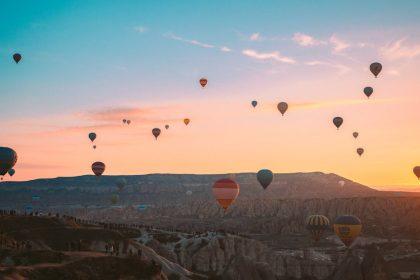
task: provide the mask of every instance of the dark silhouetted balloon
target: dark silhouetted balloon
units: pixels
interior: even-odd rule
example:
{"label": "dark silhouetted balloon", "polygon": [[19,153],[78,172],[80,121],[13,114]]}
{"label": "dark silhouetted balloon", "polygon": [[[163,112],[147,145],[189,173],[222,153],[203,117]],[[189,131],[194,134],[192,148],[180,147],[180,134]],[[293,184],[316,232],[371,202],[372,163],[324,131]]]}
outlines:
{"label": "dark silhouetted balloon", "polygon": [[335,117],[333,120],[334,125],[337,127],[338,130],[339,128],[342,124],[343,122],[343,118],[339,117]]}
{"label": "dark silhouetted balloon", "polygon": [[347,247],[349,247],[359,235],[361,231],[362,227],[362,225],[360,219],[355,216],[349,215],[344,215],[336,218],[334,222],[333,228],[335,233]]}
{"label": "dark silhouetted balloon", "polygon": [[375,77],[376,79],[377,77],[381,71],[382,70],[382,66],[381,63],[375,62],[370,65],[370,70]]}
{"label": "dark silhouetted balloon", "polygon": [[353,132],[353,137],[356,139],[358,137],[359,133],[357,132]]}
{"label": "dark silhouetted balloon", "polygon": [[96,176],[101,176],[105,170],[105,164],[102,162],[94,162],[91,167],[93,172]]}
{"label": "dark silhouetted balloon", "polygon": [[417,166],[413,168],[413,171],[415,175],[416,175],[419,180],[420,180],[420,166]]}
{"label": "dark silhouetted balloon", "polygon": [[165,129],[169,129],[169,125],[165,125]]}
{"label": "dark silhouetted balloon", "polygon": [[258,102],[254,100],[254,101],[251,102],[252,106],[255,108],[257,106]]}
{"label": "dark silhouetted balloon", "polygon": [[188,125],[190,123],[190,119],[186,118],[183,120],[183,121],[185,125]]}
{"label": "dark silhouetted balloon", "polygon": [[98,147],[95,145],[93,145],[93,149],[96,149]]}
{"label": "dark silhouetted balloon", "polygon": [[15,173],[15,171],[12,167],[11,170],[10,168],[8,172],[9,176],[11,176],[12,177]]}
{"label": "dark silhouetted balloon", "polygon": [[127,121],[126,119],[125,119],[122,120],[125,125]]}
{"label": "dark silhouetted balloon", "polygon": [[89,138],[92,142],[96,139],[97,136],[96,133],[92,132],[91,133],[90,132],[88,136]]}
{"label": "dark silhouetted balloon", "polygon": [[16,63],[19,63],[20,62],[22,58],[21,54],[17,53],[15,53],[14,55],[13,53],[13,58]]}
{"label": "dark silhouetted balloon", "polygon": [[372,95],[373,91],[373,88],[371,87],[365,87],[363,91],[364,91],[364,93],[368,98]]}
{"label": "dark silhouetted balloon", "polygon": [[156,141],[159,135],[160,135],[161,131],[159,128],[154,128],[153,130],[152,128],[152,133],[155,137],[156,139]]}
{"label": "dark silhouetted balloon", "polygon": [[0,175],[3,176],[16,164],[17,160],[17,156],[16,152],[12,149],[7,147],[0,147]]}
{"label": "dark silhouetted balloon", "polygon": [[265,169],[261,169],[257,174],[257,179],[263,188],[266,189],[271,183],[273,179],[273,174],[271,170]]}
{"label": "dark silhouetted balloon", "polygon": [[131,121],[132,120],[128,120],[126,121],[129,126],[131,122]]}
{"label": "dark silhouetted balloon", "polygon": [[278,103],[277,107],[281,114],[284,115],[288,108],[288,104],[285,102],[282,102]]}
{"label": "dark silhouetted balloon", "polygon": [[239,193],[240,188],[238,184],[234,181],[230,179],[224,178],[226,179],[221,179],[215,182],[212,189],[215,197],[221,207],[226,211],[231,204],[235,201]]}
{"label": "dark silhouetted balloon", "polygon": [[364,154],[364,149],[362,148],[358,148],[357,150],[357,154],[360,156],[362,156],[363,152]]}
{"label": "dark silhouetted balloon", "polygon": [[207,81],[208,82],[206,78],[201,78],[199,81],[200,84],[203,88],[207,85]]}
{"label": "dark silhouetted balloon", "polygon": [[330,223],[327,217],[322,215],[309,215],[306,221],[306,228],[311,234],[312,239],[317,243],[320,239],[324,231],[328,229],[330,227]]}

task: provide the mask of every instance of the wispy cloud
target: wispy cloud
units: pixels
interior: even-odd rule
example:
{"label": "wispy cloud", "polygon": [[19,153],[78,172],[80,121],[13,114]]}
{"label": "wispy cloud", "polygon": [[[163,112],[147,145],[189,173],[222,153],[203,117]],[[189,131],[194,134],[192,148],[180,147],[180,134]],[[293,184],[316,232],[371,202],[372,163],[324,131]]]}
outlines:
{"label": "wispy cloud", "polygon": [[148,28],[143,26],[136,26],[135,25],[134,30],[139,33],[144,33],[148,31]]}
{"label": "wispy cloud", "polygon": [[193,39],[186,39],[179,36],[175,35],[171,33],[166,33],[168,34],[164,34],[165,37],[170,39],[179,41],[187,43],[193,45],[205,48],[214,48],[215,46],[211,44],[204,43]]}
{"label": "wispy cloud", "polygon": [[411,45],[407,44],[407,38],[402,38],[402,39],[389,43],[385,46],[380,49],[381,54],[386,58],[390,60],[395,60],[405,58],[413,58],[420,55],[420,44]]}
{"label": "wispy cloud", "polygon": [[342,52],[350,47],[350,44],[347,42],[339,38],[334,34],[329,39],[330,44],[332,45],[333,51],[333,52],[338,53]]}
{"label": "wispy cloud", "polygon": [[369,101],[365,99],[347,99],[333,100],[329,100],[314,102],[306,102],[294,103],[290,103],[289,106],[291,110],[298,109],[296,110],[314,109],[331,108],[329,107],[346,106],[354,105],[369,104],[379,104],[390,103],[395,102],[395,99],[387,98],[389,99],[379,99],[369,100]]}
{"label": "wispy cloud", "polygon": [[250,35],[249,38],[250,41],[258,41],[262,40],[262,36],[261,38],[260,33],[254,33]]}
{"label": "wispy cloud", "polygon": [[281,55],[278,51],[270,52],[260,52],[250,49],[246,49],[242,51],[243,56],[244,55],[258,60],[272,60],[283,63],[290,64],[295,64],[296,62],[293,58]]}
{"label": "wispy cloud", "polygon": [[225,46],[221,46],[223,47],[220,47],[220,50],[223,52],[229,52],[233,51],[229,48]]}
{"label": "wispy cloud", "polygon": [[297,32],[293,35],[292,40],[298,44],[305,47],[314,46],[325,44],[326,44],[326,42],[316,39],[313,37],[309,35]]}
{"label": "wispy cloud", "polygon": [[348,67],[342,64],[336,63],[331,62],[314,60],[315,61],[310,61],[305,63],[306,65],[311,66],[325,66],[334,68],[338,70],[339,72],[339,74],[345,74],[351,71],[351,68]]}

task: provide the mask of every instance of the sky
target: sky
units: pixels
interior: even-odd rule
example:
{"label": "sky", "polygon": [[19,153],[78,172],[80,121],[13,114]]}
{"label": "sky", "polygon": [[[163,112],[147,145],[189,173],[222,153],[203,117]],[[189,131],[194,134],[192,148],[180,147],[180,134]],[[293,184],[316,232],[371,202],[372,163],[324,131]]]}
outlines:
{"label": "sky", "polygon": [[[337,174],[369,186],[411,190],[420,186],[412,171],[413,167],[420,164],[420,86],[418,80],[420,61],[420,1],[410,1],[243,1],[38,1],[0,1],[0,88],[2,128],[0,132],[0,146],[12,147],[19,155],[14,180],[89,174],[92,161],[103,161],[106,165],[105,174],[204,173],[256,172],[267,167],[274,172],[300,172],[319,171]],[[369,64],[376,61],[382,62],[383,70],[377,79],[369,71]],[[276,104],[282,101],[289,103],[289,109],[283,117],[278,111]],[[335,116],[342,116],[345,121],[338,131],[331,122]],[[364,86],[373,86],[374,92],[369,100],[363,93]],[[88,132],[97,132],[95,151],[88,137]],[[162,128],[162,133],[156,142],[151,132],[154,127]],[[14,63],[12,56],[16,51],[24,56],[19,64]],[[202,76],[208,79],[208,85],[202,90],[198,81]],[[361,158],[355,153],[358,147],[366,149]],[[181,121],[190,117],[191,122],[187,127]],[[129,126],[122,123],[123,118],[133,121]],[[258,100],[258,106],[252,109],[251,100]],[[352,137],[353,131],[360,132],[357,140]]]}

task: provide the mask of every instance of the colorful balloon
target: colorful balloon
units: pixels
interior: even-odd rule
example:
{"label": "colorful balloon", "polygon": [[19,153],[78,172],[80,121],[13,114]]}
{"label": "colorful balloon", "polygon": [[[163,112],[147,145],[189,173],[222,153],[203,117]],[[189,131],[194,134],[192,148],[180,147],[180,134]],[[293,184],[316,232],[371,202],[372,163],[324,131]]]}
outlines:
{"label": "colorful balloon", "polygon": [[360,156],[362,156],[363,152],[364,154],[364,149],[362,148],[358,148],[357,150],[357,154]]}
{"label": "colorful balloon", "polygon": [[201,78],[199,81],[199,82],[203,89],[207,84],[207,82],[208,82],[206,78]]}
{"label": "colorful balloon", "polygon": [[226,179],[221,179],[215,182],[212,189],[213,190],[213,194],[221,207],[226,211],[231,204],[235,201],[239,193],[240,188],[238,184],[234,181],[230,179],[224,178]]}
{"label": "colorful balloon", "polygon": [[165,125],[165,129],[169,129],[169,125]]}
{"label": "colorful balloon", "polygon": [[257,179],[263,188],[265,189],[270,185],[273,180],[273,174],[271,170],[265,169],[261,169],[257,174]]}
{"label": "colorful balloon", "polygon": [[101,176],[105,170],[105,164],[102,162],[94,162],[91,167],[93,172],[96,176]]}
{"label": "colorful balloon", "polygon": [[7,147],[0,147],[0,176],[4,176],[16,163],[17,161],[17,156],[16,152],[12,149]]}
{"label": "colorful balloon", "polygon": [[160,135],[161,131],[159,128],[155,128],[152,130],[152,133],[155,137],[157,141],[158,136]]}
{"label": "colorful balloon", "polygon": [[252,106],[255,108],[257,106],[258,102],[254,100],[254,101],[251,102]]}
{"label": "colorful balloon", "polygon": [[15,53],[14,55],[13,53],[13,58],[17,65],[18,62],[19,63],[22,58],[21,54],[17,53]]}
{"label": "colorful balloon", "polygon": [[330,223],[327,217],[323,215],[310,215],[306,220],[306,228],[311,234],[312,238],[315,242],[319,241],[324,231],[328,229],[330,227]]}
{"label": "colorful balloon", "polygon": [[96,133],[92,132],[91,133],[90,132],[88,136],[89,138],[92,142],[96,139],[97,136]]}
{"label": "colorful balloon", "polygon": [[358,137],[359,133],[357,132],[353,132],[353,137],[356,139]]}
{"label": "colorful balloon", "polygon": [[415,166],[413,169],[414,174],[416,175],[419,180],[420,180],[420,166]]}
{"label": "colorful balloon", "polygon": [[351,245],[361,232],[362,226],[360,219],[355,216],[349,215],[344,215],[336,218],[334,222],[333,228],[335,233],[347,247],[350,247]]}
{"label": "colorful balloon", "polygon": [[190,123],[190,119],[186,118],[183,120],[183,121],[185,125],[188,125]]}
{"label": "colorful balloon", "polygon": [[15,174],[15,170],[12,168],[8,170],[9,177],[10,175],[11,177]]}
{"label": "colorful balloon", "polygon": [[341,126],[343,122],[343,118],[339,117],[335,117],[333,120],[334,125],[337,127],[337,131],[338,130],[340,126]]}
{"label": "colorful balloon", "polygon": [[373,91],[373,88],[371,87],[365,87],[363,91],[364,91],[364,93],[368,98],[372,95]]}
{"label": "colorful balloon", "polygon": [[282,102],[278,103],[277,107],[281,114],[284,115],[285,111],[286,112],[288,108],[288,104],[285,102]]}
{"label": "colorful balloon", "polygon": [[382,70],[382,66],[381,63],[375,62],[370,65],[370,70],[375,77],[376,79],[377,77],[381,71]]}

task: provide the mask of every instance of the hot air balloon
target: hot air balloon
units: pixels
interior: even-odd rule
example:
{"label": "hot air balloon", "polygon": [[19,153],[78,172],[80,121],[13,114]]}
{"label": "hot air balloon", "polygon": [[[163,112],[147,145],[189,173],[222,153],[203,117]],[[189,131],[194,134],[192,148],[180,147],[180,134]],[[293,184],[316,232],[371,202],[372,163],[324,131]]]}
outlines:
{"label": "hot air balloon", "polygon": [[420,166],[417,166],[413,168],[413,171],[415,175],[416,175],[419,180],[420,180]]}
{"label": "hot air balloon", "polygon": [[131,121],[132,120],[128,120],[126,121],[129,126],[131,122]]}
{"label": "hot air balloon", "polygon": [[96,176],[101,176],[105,170],[105,164],[102,162],[94,162],[91,167],[93,172]]}
{"label": "hot air balloon", "polygon": [[330,225],[328,218],[322,215],[310,215],[306,220],[306,228],[311,234],[312,238],[315,242],[319,241],[324,231],[328,229]]}
{"label": "hot air balloon", "polygon": [[158,136],[160,135],[161,131],[159,128],[155,128],[152,130],[152,133],[155,137],[157,141]]}
{"label": "hot air balloon", "polygon": [[117,204],[119,200],[119,196],[116,194],[114,194],[112,195],[110,200],[112,205],[113,205]]}
{"label": "hot air balloon", "polygon": [[125,119],[122,120],[125,125],[127,121],[126,119]]}
{"label": "hot air balloon", "polygon": [[353,132],[353,134],[352,134],[355,139],[358,137],[359,133],[357,132]]}
{"label": "hot air balloon", "polygon": [[258,102],[254,100],[254,101],[251,102],[251,105],[255,108],[257,106]]}
{"label": "hot air balloon", "polygon": [[169,125],[165,125],[165,129],[169,129]]}
{"label": "hot air balloon", "polygon": [[11,177],[15,174],[15,170],[12,168],[8,170],[9,177],[10,175]]}
{"label": "hot air balloon", "polygon": [[373,92],[373,88],[371,87],[365,87],[363,91],[364,91],[364,94],[369,98]]}
{"label": "hot air balloon", "polygon": [[226,179],[221,179],[215,182],[213,186],[213,194],[221,207],[226,211],[230,205],[234,202],[237,197],[239,193],[240,188],[238,184],[234,181],[230,179],[224,178]]}
{"label": "hot air balloon", "polygon": [[92,132],[91,133],[90,132],[88,136],[89,138],[92,142],[96,139],[97,136],[96,133]]}
{"label": "hot air balloon", "polygon": [[127,182],[125,178],[121,178],[116,181],[116,185],[119,191],[121,192],[125,186],[126,186]]}
{"label": "hot air balloon", "polygon": [[12,149],[7,147],[0,147],[0,176],[4,176],[16,163],[17,161],[17,156],[16,152]]}
{"label": "hot air balloon", "polygon": [[343,187],[345,185],[345,181],[341,180],[338,182],[341,187]]}
{"label": "hot air balloon", "polygon": [[284,115],[285,111],[286,112],[288,108],[288,104],[285,102],[282,102],[278,103],[277,107],[281,114]]}
{"label": "hot air balloon", "polygon": [[362,148],[358,148],[357,150],[357,154],[360,156],[362,156],[363,152],[364,154],[364,149]]}
{"label": "hot air balloon", "polygon": [[13,60],[17,63],[15,64],[19,63],[22,58],[21,54],[17,53],[16,53],[14,54],[13,55]]}
{"label": "hot air balloon", "polygon": [[336,218],[334,222],[333,228],[335,233],[347,247],[350,247],[351,245],[361,232],[362,226],[360,219],[355,216],[349,215],[344,215]]}
{"label": "hot air balloon", "polygon": [[261,169],[257,174],[257,179],[263,188],[266,189],[271,183],[273,179],[273,175],[272,171],[271,171],[267,169]]}
{"label": "hot air balloon", "polygon": [[190,123],[190,119],[186,118],[183,120],[183,121],[185,125],[188,125]]}
{"label": "hot air balloon", "polygon": [[93,145],[93,149],[96,149],[97,146],[95,145]]}
{"label": "hot air balloon", "polygon": [[377,77],[381,71],[382,70],[382,66],[381,63],[375,62],[370,65],[370,70],[375,77],[376,79]]}
{"label": "hot air balloon", "polygon": [[189,189],[186,193],[187,196],[191,196],[192,195],[192,191],[190,190]]}
{"label": "hot air balloon", "polygon": [[201,78],[199,81],[199,82],[203,89],[207,84],[207,82],[208,82],[206,78]]}
{"label": "hot air balloon", "polygon": [[341,126],[343,122],[343,118],[339,117],[335,117],[333,120],[334,125],[337,127],[337,131],[338,130],[340,126]]}

